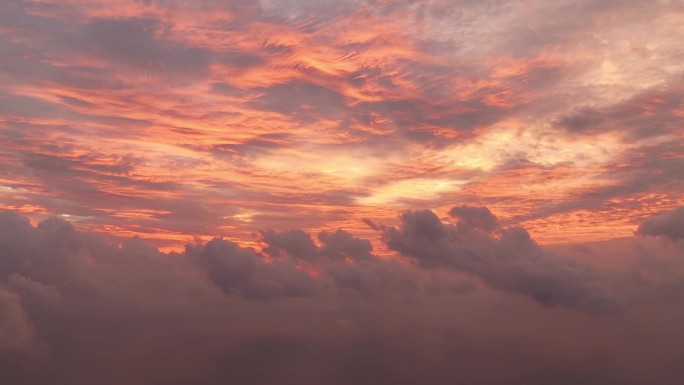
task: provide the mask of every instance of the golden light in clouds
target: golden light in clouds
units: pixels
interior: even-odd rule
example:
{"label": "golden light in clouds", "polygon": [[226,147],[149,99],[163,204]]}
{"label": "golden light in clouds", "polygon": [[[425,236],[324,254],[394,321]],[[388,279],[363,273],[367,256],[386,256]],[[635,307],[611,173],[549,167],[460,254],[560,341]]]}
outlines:
{"label": "golden light in clouds", "polygon": [[10,385],[170,385],[174,384],[429,385],[602,385],[684,385],[682,325],[684,321],[684,37],[684,0],[0,0],[0,383]]}
{"label": "golden light in clouds", "polygon": [[407,179],[379,187],[370,195],[359,200],[359,203],[366,205],[396,205],[398,208],[403,206],[399,201],[406,200],[410,200],[413,196],[418,195],[423,199],[428,200],[437,198],[446,191],[451,192],[458,192],[458,186],[465,183],[452,180],[442,179]]}
{"label": "golden light in clouds", "polygon": [[22,7],[9,4],[2,30],[0,180],[0,206],[39,218],[57,214],[87,229],[127,236],[135,233],[166,248],[178,248],[195,237],[230,236],[250,244],[257,230],[299,228],[313,230],[343,228],[358,234],[370,234],[363,217],[390,224],[404,208],[430,208],[444,214],[453,204],[485,205],[508,224],[526,226],[541,242],[562,242],[566,234],[576,240],[604,239],[629,235],[645,214],[662,211],[682,203],[680,192],[682,92],[682,9],[673,1],[641,5],[554,5],[539,1],[459,4],[439,1],[402,3],[357,1],[333,2],[262,1],[258,2],[122,2],[41,1]]}

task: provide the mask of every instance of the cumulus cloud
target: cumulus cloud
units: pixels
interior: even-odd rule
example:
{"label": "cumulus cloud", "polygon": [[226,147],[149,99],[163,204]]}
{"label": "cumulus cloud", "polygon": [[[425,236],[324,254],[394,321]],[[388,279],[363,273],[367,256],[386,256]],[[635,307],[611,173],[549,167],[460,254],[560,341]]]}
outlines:
{"label": "cumulus cloud", "polygon": [[319,233],[318,238],[324,245],[321,251],[322,255],[334,260],[343,260],[349,258],[353,260],[367,260],[375,257],[371,254],[372,250],[372,244],[367,240],[356,238],[351,234],[343,230],[339,229],[332,233],[326,231]]}
{"label": "cumulus cloud", "polygon": [[470,273],[480,278],[487,284],[495,288],[528,296],[545,305],[559,305],[584,308],[593,312],[615,313],[622,308],[619,301],[592,272],[589,267],[547,251],[538,245],[522,227],[502,228],[488,209],[481,207],[460,206],[452,209],[450,214],[458,219],[455,225],[443,223],[433,212],[428,210],[407,212],[402,215],[400,228],[386,227],[383,231],[383,237],[389,248],[411,258],[420,266],[433,269],[450,268]]}
{"label": "cumulus cloud", "polygon": [[270,247],[265,250],[272,256],[276,256],[281,252],[285,252],[295,258],[312,261],[320,257],[318,248],[315,245],[309,234],[301,230],[291,230],[278,233],[272,230],[270,230],[262,233],[263,241]]}
{"label": "cumulus cloud", "polygon": [[665,237],[673,241],[678,241],[684,239],[684,207],[678,207],[660,215],[642,222],[639,227],[636,233],[639,235],[650,236],[660,236]]}
{"label": "cumulus cloud", "polygon": [[464,205],[455,207],[449,210],[449,215],[458,219],[457,225],[462,229],[466,230],[471,229],[481,229],[485,231],[494,231],[499,225],[498,220],[487,207],[477,207]]}
{"label": "cumulus cloud", "polygon": [[334,232],[323,231],[318,234],[318,239],[323,246],[319,248],[314,242],[310,235],[301,230],[293,230],[278,232],[271,230],[262,233],[263,240],[268,246],[265,250],[268,254],[275,257],[284,252],[293,257],[311,262],[321,258],[327,258],[338,261],[341,261],[349,258],[353,260],[361,260],[373,258],[371,243],[367,240],[357,238],[343,230],[339,229]]}
{"label": "cumulus cloud", "polygon": [[267,299],[280,296],[291,297],[297,297],[315,295],[317,291],[316,283],[305,271],[297,269],[297,265],[289,261],[275,261],[267,263],[252,249],[245,249],[234,243],[220,239],[214,239],[198,249],[187,248],[188,254],[197,254],[197,258],[211,280],[228,293],[236,291],[248,298],[258,298]]}
{"label": "cumulus cloud", "polygon": [[[632,370],[630,364],[644,351],[654,351],[678,329],[671,305],[684,268],[668,269],[669,257],[654,257],[651,264],[624,265],[642,271],[641,279],[622,272],[601,275],[573,253],[574,263],[537,245],[522,228],[504,228],[487,208],[461,205],[449,211],[455,223],[446,223],[428,210],[404,213],[400,227],[377,226],[389,248],[398,251],[405,257],[379,258],[370,243],[343,230],[320,232],[315,239],[305,231],[263,231],[261,248],[249,248],[221,238],[188,246],[184,252],[163,253],[136,237],[116,245],[101,236],[77,230],[68,222],[53,218],[33,226],[27,219],[10,212],[0,212],[0,372],[9,383],[42,384],[48,374],[54,384],[158,384],[247,382],[257,384],[291,383],[364,384],[385,383],[443,385],[459,378],[469,383],[514,384],[545,384],[551,379],[568,378],[567,383],[636,384],[647,382],[676,384],[663,376],[683,376],[679,366],[666,366],[678,353],[678,345]],[[626,294],[631,308],[616,316],[598,318],[590,312],[605,312],[617,306],[608,284]],[[622,261],[622,252],[588,246],[576,250]],[[643,245],[643,256],[663,254],[655,243]],[[610,352],[609,363],[596,364],[595,351]],[[643,315],[648,314],[649,326],[644,326]],[[481,279],[485,288],[468,275]]]}

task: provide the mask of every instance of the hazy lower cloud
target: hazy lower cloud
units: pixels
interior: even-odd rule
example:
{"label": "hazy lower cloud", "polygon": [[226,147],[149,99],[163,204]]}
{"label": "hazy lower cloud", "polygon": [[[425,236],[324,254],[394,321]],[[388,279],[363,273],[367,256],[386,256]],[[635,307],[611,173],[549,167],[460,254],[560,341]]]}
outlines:
{"label": "hazy lower cloud", "polygon": [[660,236],[668,238],[673,241],[678,241],[684,239],[684,207],[680,207],[664,213],[654,218],[644,221],[639,227],[636,234],[650,236]]}
{"label": "hazy lower cloud", "polygon": [[[216,383],[244,381],[256,384],[287,383],[408,383],[445,384],[460,381],[503,384],[583,381],[592,384],[678,383],[684,374],[676,362],[682,345],[670,335],[678,333],[684,264],[680,246],[641,237],[545,250],[536,245],[521,228],[504,229],[486,208],[461,206],[452,209],[453,223],[444,223],[430,211],[406,212],[400,228],[384,227],[380,237],[401,256],[386,260],[375,255],[369,242],[342,231],[320,233],[318,245],[306,231],[264,232],[261,237],[263,251],[218,238],[205,243],[188,244],[183,252],[163,253],[136,237],[115,245],[101,235],[79,231],[62,219],[50,218],[33,227],[26,218],[11,212],[0,212],[0,325],[0,367],[7,382],[38,385],[48,378],[54,384],[121,383]],[[643,222],[642,229],[671,220],[666,216]]]}

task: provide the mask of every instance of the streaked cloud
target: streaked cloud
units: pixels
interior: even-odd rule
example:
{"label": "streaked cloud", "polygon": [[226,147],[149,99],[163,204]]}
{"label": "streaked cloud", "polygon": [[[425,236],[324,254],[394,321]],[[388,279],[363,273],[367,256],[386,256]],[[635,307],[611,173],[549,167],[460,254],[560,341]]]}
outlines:
{"label": "streaked cloud", "polygon": [[[609,196],[624,180],[615,180],[614,168],[659,140],[679,143],[680,40],[682,8],[676,1],[582,2],[458,2],[420,1],[403,3],[356,1],[302,3],[278,1],[202,2],[192,5],[174,1],[68,2],[11,0],[3,5],[2,80],[2,184],[15,189],[2,191],[2,206],[28,213],[81,216],[84,228],[132,231],[153,239],[153,234],[174,234],[171,241],[158,240],[159,244],[177,248],[194,236],[211,237],[235,225],[233,214],[256,212],[241,238],[266,226],[286,230],[289,222],[276,220],[278,212],[316,212],[334,222],[301,224],[314,230],[343,224],[365,232],[361,217],[393,218],[400,209],[471,203],[486,204],[503,217],[527,225],[543,239],[555,239],[538,221],[586,210],[599,214],[616,199],[637,199],[633,196]],[[194,201],[215,215],[207,226],[181,225],[163,228],[181,201]],[[620,234],[627,235],[638,222],[637,210],[658,211],[645,201],[624,208],[633,211]],[[668,185],[650,187],[648,194],[668,197],[662,204],[681,204]],[[595,224],[567,223],[589,239]],[[114,212],[130,212],[147,210],[148,220],[139,221]],[[501,201],[504,196],[515,205],[514,214]],[[497,200],[483,192],[495,185]],[[632,172],[638,174],[640,165],[632,163]]]}

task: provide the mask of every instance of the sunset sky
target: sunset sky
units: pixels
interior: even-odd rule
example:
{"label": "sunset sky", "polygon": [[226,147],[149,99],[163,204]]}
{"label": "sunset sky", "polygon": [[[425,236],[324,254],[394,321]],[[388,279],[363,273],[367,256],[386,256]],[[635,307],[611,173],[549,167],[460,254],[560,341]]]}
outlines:
{"label": "sunset sky", "polygon": [[[57,385],[101,384],[142,384],[274,384],[426,384],[458,384],[447,362],[461,356],[464,384],[566,384],[663,384],[684,384],[684,371],[675,368],[677,353],[684,351],[681,329],[684,273],[684,2],[680,0],[44,0],[0,0],[0,306],[0,326],[15,332],[0,335],[0,357],[11,357],[0,368],[22,384],[45,384],[31,373],[53,373]],[[261,353],[280,364],[256,379],[240,368],[261,362]],[[234,321],[245,341],[237,341],[220,326]],[[156,331],[133,320],[136,316],[165,325]],[[294,370],[315,355],[317,370]],[[672,333],[680,335],[672,349],[659,350]],[[91,363],[83,376],[76,375],[79,359]],[[576,341],[581,329],[593,336],[591,341]],[[151,375],[171,361],[173,372]],[[521,358],[509,358],[523,340]],[[338,352],[351,360],[338,368]],[[479,370],[494,361],[500,371]],[[644,332],[632,345],[623,338]],[[512,330],[498,324],[501,317],[509,319]],[[115,330],[106,338],[97,332],[110,327]],[[403,348],[423,358],[399,355]],[[193,351],[192,358],[172,354]]]}
{"label": "sunset sky", "polygon": [[682,204],[682,152],[684,7],[680,1],[253,1],[5,1],[0,16],[1,51],[0,76],[0,206],[38,220],[59,215],[81,228],[126,237],[137,234],[161,247],[177,249],[195,238],[221,236],[252,243],[251,233],[264,229],[346,229],[362,235],[371,234],[362,219],[391,224],[404,209],[430,208],[442,216],[455,204],[485,205],[506,224],[525,226],[542,244],[630,236],[644,217]]}

